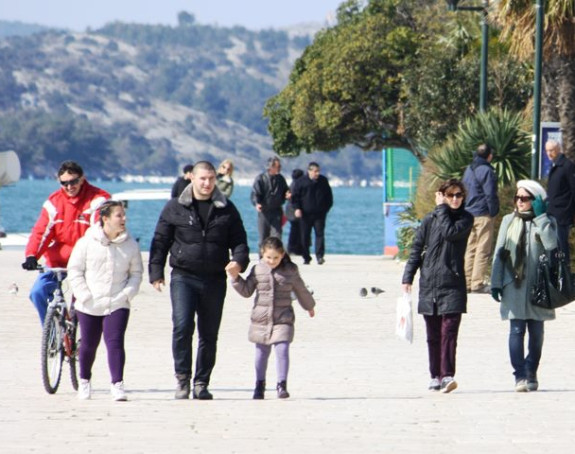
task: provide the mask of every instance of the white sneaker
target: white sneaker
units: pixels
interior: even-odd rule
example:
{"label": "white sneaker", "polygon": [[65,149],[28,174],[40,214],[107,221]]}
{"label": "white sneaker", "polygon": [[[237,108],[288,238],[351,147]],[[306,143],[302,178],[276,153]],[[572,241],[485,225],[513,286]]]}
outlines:
{"label": "white sneaker", "polygon": [[79,400],[86,400],[91,399],[91,384],[90,380],[84,379],[80,379],[78,389],[78,393],[77,395]]}
{"label": "white sneaker", "polygon": [[124,389],[124,382],[122,381],[111,384],[111,392],[112,396],[115,401],[127,401],[127,396]]}

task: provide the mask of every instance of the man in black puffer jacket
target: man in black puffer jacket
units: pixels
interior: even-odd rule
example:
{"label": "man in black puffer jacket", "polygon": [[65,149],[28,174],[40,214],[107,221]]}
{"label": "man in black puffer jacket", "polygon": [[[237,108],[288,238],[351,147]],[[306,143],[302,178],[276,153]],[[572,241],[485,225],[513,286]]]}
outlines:
{"label": "man in black puffer jacket", "polygon": [[249,252],[246,233],[238,210],[216,187],[216,170],[210,162],[202,161],[194,165],[191,183],[178,198],[173,198],[165,205],[157,224],[150,249],[149,270],[150,281],[158,291],[165,284],[164,269],[168,252],[170,256],[169,262],[172,269],[170,286],[173,324],[172,347],[177,381],[176,399],[189,399],[192,362],[192,337],[195,326],[194,319],[197,313],[199,340],[194,381],[193,398],[209,401],[213,397],[207,388],[216,359],[217,340],[226,292],[226,270],[244,271],[249,263]]}

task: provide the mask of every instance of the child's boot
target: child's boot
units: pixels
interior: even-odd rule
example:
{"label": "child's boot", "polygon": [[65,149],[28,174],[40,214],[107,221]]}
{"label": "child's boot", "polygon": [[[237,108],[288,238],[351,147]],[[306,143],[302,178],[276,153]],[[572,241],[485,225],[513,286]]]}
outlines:
{"label": "child's boot", "polygon": [[259,400],[264,399],[265,388],[266,384],[265,380],[257,380],[256,383],[253,396],[253,399]]}
{"label": "child's boot", "polygon": [[287,390],[287,383],[286,381],[282,381],[277,384],[277,390],[278,398],[282,399],[289,398],[290,396]]}

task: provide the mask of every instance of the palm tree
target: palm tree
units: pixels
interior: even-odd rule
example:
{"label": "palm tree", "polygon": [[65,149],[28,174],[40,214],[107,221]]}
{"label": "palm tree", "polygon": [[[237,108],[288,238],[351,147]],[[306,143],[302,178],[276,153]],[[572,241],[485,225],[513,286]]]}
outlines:
{"label": "palm tree", "polygon": [[[563,143],[565,152],[571,159],[575,159],[575,118],[572,114],[575,110],[575,2],[571,0],[545,0],[545,20],[543,46],[543,82],[542,117],[543,121],[559,121],[563,132]],[[532,57],[534,50],[535,22],[535,6],[533,0],[500,0],[495,2],[492,16],[501,25],[503,36],[510,37],[511,50],[519,56],[527,59]]]}

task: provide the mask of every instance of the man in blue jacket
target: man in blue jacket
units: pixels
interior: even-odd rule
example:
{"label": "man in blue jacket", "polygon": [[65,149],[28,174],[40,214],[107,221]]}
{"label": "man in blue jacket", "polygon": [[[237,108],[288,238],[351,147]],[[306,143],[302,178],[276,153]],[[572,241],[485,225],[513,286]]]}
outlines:
{"label": "man in blue jacket", "polygon": [[494,234],[495,218],[499,211],[499,200],[497,192],[497,176],[494,169],[490,163],[493,158],[493,149],[487,144],[480,144],[476,151],[471,164],[466,168],[463,178],[463,182],[467,190],[467,195],[465,209],[474,216],[474,222],[469,238],[465,258],[465,271],[468,291],[475,293],[489,293],[490,289],[486,282],[487,271],[491,257]]}

